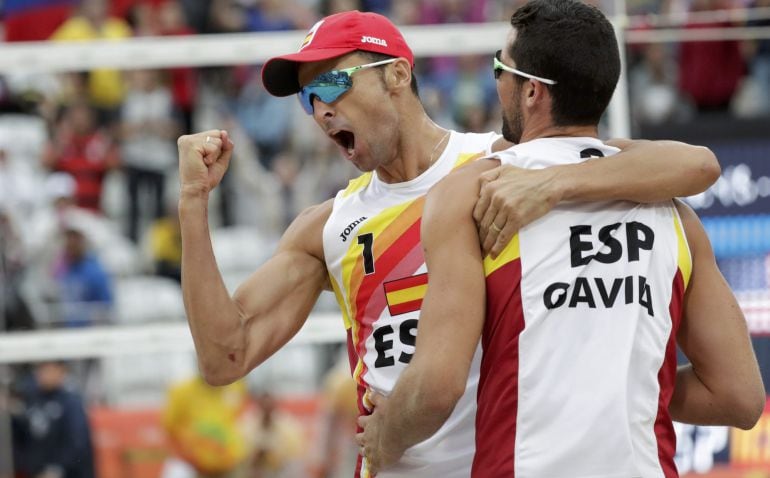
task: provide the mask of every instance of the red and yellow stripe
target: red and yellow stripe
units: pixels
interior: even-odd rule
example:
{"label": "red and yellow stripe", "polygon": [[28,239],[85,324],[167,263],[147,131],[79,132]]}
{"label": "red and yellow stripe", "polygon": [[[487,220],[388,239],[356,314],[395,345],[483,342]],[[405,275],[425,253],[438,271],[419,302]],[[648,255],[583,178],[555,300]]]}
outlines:
{"label": "red and yellow stripe", "polygon": [[674,220],[677,237],[678,251],[677,259],[678,263],[678,267],[681,272],[685,290],[686,290],[690,279],[692,268],[692,261],[689,248],[686,239],[678,213],[674,210]]}
{"label": "red and yellow stripe", "polygon": [[[372,332],[374,323],[388,303],[382,294],[376,294],[378,288],[383,286],[392,271],[406,260],[411,260],[415,248],[420,248],[420,226],[424,197],[420,198],[386,209],[376,216],[369,219],[359,230],[358,235],[370,233],[374,235],[373,253],[375,268],[374,273],[368,275],[364,274],[363,257],[363,246],[353,241],[342,261],[342,278],[347,297],[348,310],[352,344],[358,358],[353,373],[354,380],[361,385],[365,385],[362,378],[367,371],[364,361],[366,340]],[[359,396],[361,412],[372,407],[367,397]],[[416,262],[415,269],[424,262],[419,249],[420,257]]]}
{"label": "red and yellow stripe", "polygon": [[519,234],[516,234],[510,242],[506,246],[496,259],[492,259],[490,255],[484,258],[483,264],[485,272],[485,276],[488,277],[497,270],[507,264],[515,260],[520,258],[520,249]]}
{"label": "red and yellow stripe", "polygon": [[390,315],[393,316],[420,310],[427,289],[428,281],[428,274],[425,273],[384,283],[385,293]]}

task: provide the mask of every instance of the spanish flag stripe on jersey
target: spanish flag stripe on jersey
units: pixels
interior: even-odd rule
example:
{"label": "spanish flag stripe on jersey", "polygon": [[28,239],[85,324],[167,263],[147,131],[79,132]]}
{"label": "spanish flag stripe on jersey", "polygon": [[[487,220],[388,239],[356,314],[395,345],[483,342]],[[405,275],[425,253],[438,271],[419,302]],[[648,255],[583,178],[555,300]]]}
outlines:
{"label": "spanish flag stripe on jersey", "polygon": [[[385,210],[378,215],[368,220],[359,231],[357,237],[369,233],[373,234],[374,239],[373,248],[373,257],[377,258],[395,242],[398,238],[405,231],[417,220],[421,217],[422,207],[424,199],[405,203]],[[357,238],[351,238],[351,244],[346,255],[343,259],[342,272],[343,280],[349,295],[348,299],[351,305],[351,318],[355,318],[357,314],[355,298],[359,295],[358,290],[366,276],[364,272],[363,257],[363,246],[357,243]]]}
{"label": "spanish flag stripe on jersey", "polygon": [[428,282],[428,276],[426,272],[422,274],[416,275],[392,281],[386,282],[384,285],[385,292],[388,294],[398,291],[414,287],[426,285]]}
{"label": "spanish flag stripe on jersey", "polygon": [[[361,333],[361,323],[357,320],[358,316],[356,296],[364,276],[363,255],[363,246],[359,244],[356,239],[351,239],[351,244],[342,262],[342,279],[348,292],[349,316],[351,322],[353,342],[356,352],[360,353],[357,340]],[[396,238],[395,233],[392,238],[385,237],[383,231],[388,227],[401,227],[405,230],[409,225],[396,225],[393,219],[409,216],[406,211],[410,209],[412,202],[408,202],[385,210],[377,216],[369,220],[358,234],[372,233],[376,239],[374,244],[375,252],[381,245],[386,243],[390,239],[390,244]],[[345,193],[352,193],[368,184],[371,174],[366,174],[352,181]],[[353,372],[353,376],[357,381],[365,373],[363,360],[359,360]]]}
{"label": "spanish flag stripe on jersey", "polygon": [[387,301],[389,305],[395,305],[424,298],[427,288],[427,284],[424,285],[412,287],[386,294]]}
{"label": "spanish flag stripe on jersey", "polygon": [[[419,219],[406,231],[386,250],[375,260],[375,273],[365,276],[356,296],[356,308],[357,314],[354,321],[360,325],[356,343],[360,358],[365,354],[365,342],[373,329],[372,325],[386,305],[382,294],[374,294],[378,287],[380,287],[389,274],[415,246],[419,247],[420,231],[420,223]],[[382,298],[380,310],[367,310],[370,300]],[[361,375],[366,373],[365,365],[360,371]]]}
{"label": "spanish flag stripe on jersey", "polygon": [[398,315],[416,311],[419,311],[422,305],[423,297],[419,297],[421,298],[414,300],[397,304],[389,305],[389,311],[392,317]]}
{"label": "spanish flag stripe on jersey", "polygon": [[[419,248],[419,229],[424,197],[385,210],[377,216],[370,218],[359,231],[356,237],[370,233],[374,236],[372,253],[376,270],[373,274],[365,275],[364,268],[363,246],[355,238],[351,238],[351,243],[342,265],[342,277],[349,295],[347,301],[350,306],[349,315],[354,347],[359,358],[354,370],[354,377],[358,383],[362,382],[361,378],[367,370],[363,360],[365,340],[372,331],[372,320],[364,321],[364,316],[379,317],[379,311],[367,309],[371,306],[381,306],[376,304],[377,294],[372,294],[387,278],[388,273],[407,256],[413,256],[415,247]],[[380,312],[387,305],[383,295]],[[360,187],[351,185],[351,190]]]}

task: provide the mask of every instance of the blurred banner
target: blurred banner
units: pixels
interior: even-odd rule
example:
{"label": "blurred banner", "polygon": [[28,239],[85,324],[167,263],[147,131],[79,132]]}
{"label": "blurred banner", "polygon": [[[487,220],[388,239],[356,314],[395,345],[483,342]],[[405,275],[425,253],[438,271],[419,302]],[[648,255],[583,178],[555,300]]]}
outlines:
{"label": "blurred banner", "polygon": [[[721,116],[705,116],[692,123],[642,128],[641,136],[648,139],[672,138],[710,147],[719,159],[723,175],[709,190],[686,200],[701,218],[710,238],[721,270],[738,297],[746,315],[754,347],[766,387],[770,382],[770,124],[766,119],[742,120]],[[682,476],[720,478],[770,478],[770,400],[762,417],[752,430],[746,431],[724,427],[704,427],[676,424],[677,440],[677,465]]]}

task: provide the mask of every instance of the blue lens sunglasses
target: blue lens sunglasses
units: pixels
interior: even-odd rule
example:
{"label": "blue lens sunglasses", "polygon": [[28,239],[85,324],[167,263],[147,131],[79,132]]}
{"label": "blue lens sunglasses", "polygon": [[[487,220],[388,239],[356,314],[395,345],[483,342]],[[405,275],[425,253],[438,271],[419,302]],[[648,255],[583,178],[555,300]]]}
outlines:
{"label": "blue lens sunglasses", "polygon": [[329,104],[335,101],[352,87],[352,74],[361,70],[385,65],[395,61],[399,58],[391,58],[389,59],[339,70],[332,70],[321,74],[314,79],[308,84],[301,88],[298,94],[299,101],[307,115],[312,115],[314,111],[313,101],[315,97],[325,103]]}

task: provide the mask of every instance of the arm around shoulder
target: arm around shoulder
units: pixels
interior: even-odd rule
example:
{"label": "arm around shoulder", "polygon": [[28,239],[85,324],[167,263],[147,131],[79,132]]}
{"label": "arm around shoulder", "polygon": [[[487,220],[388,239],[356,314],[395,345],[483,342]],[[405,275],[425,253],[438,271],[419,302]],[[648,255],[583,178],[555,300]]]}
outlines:
{"label": "arm around shoulder", "polygon": [[716,156],[707,148],[674,141],[622,140],[615,140],[607,143],[623,148],[617,155],[590,160],[574,166],[561,166],[562,200],[627,200],[644,203],[652,203],[697,194],[706,190],[718,179],[721,172]]}
{"label": "arm around shoulder", "polygon": [[698,424],[729,425],[745,429],[753,427],[763,411],[766,399],[765,390],[751,343],[745,318],[736,299],[717,266],[711,246],[701,223],[693,211],[682,203],[678,202],[677,207],[680,213],[692,256],[692,275],[685,295],[682,321],[676,340],[691,363],[678,369],[675,389],[670,406],[671,417],[679,421]]}
{"label": "arm around shoulder", "polygon": [[478,173],[472,165],[446,177],[429,192],[424,211],[422,225],[422,239],[429,275],[428,289],[422,305],[414,357],[394,388],[389,401],[400,406],[387,408],[391,413],[382,419],[384,429],[380,439],[385,448],[402,450],[429,437],[440,428],[466,390],[469,372],[482,330],[485,310],[485,281],[482,258],[476,227],[472,215],[479,187]]}

